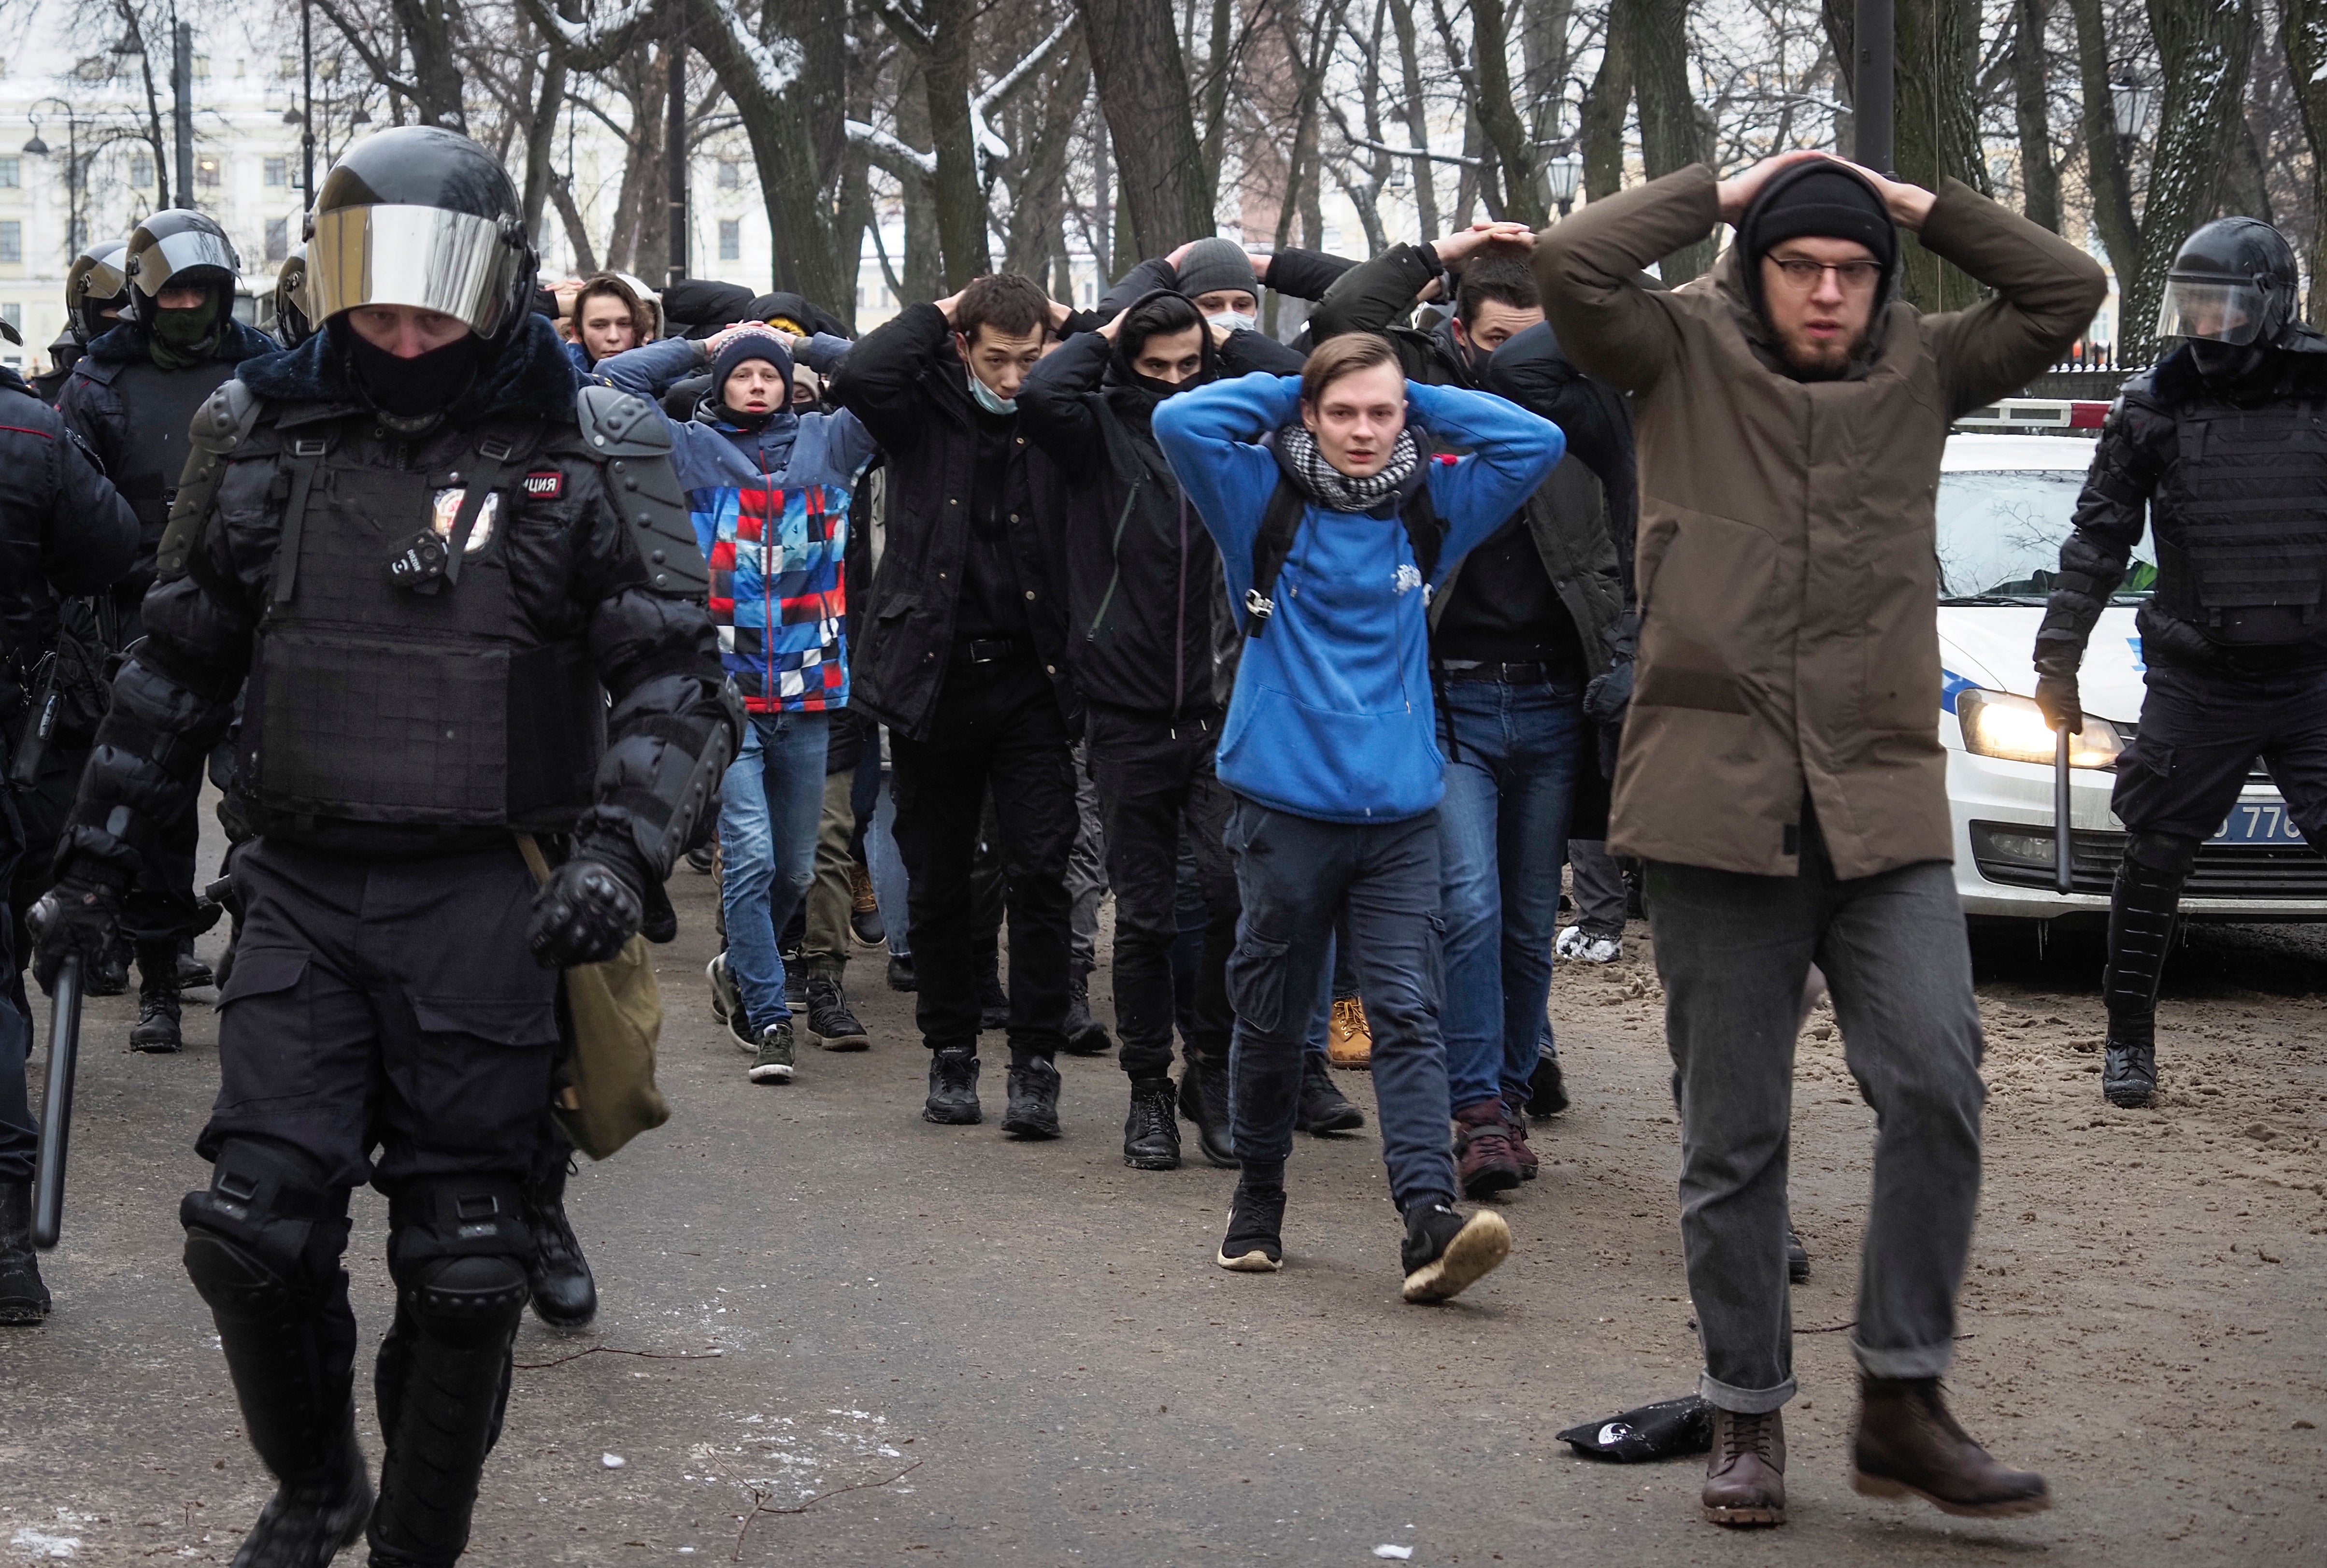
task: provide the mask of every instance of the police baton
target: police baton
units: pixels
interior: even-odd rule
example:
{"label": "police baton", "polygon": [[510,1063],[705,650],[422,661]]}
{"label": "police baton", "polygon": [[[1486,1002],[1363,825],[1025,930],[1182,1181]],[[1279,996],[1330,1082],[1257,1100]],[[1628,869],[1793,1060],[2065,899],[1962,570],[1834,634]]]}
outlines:
{"label": "police baton", "polygon": [[82,1001],[82,959],[77,953],[62,959],[51,987],[52,1011],[43,1118],[35,1171],[33,1240],[35,1248],[44,1251],[53,1249],[59,1241]]}
{"label": "police baton", "polygon": [[2073,854],[2070,801],[2070,761],[2071,735],[2066,728],[2057,731],[2053,789],[2053,807],[2055,846],[2055,881],[2057,892],[2066,897],[2073,892]]}

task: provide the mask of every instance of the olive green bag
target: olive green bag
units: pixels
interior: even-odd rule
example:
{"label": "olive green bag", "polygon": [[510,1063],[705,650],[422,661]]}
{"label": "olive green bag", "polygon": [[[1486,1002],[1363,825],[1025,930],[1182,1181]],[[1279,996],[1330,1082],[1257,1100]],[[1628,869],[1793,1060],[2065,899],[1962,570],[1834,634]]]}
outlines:
{"label": "olive green bag", "polygon": [[[634,934],[613,959],[565,968],[562,985],[572,1033],[570,1052],[551,1108],[569,1140],[593,1161],[609,1158],[640,1133],[664,1125],[671,1111],[655,1082],[656,1056],[663,1010],[648,943]],[[550,869],[533,837],[520,834],[517,838],[524,859],[537,880],[547,882]]]}

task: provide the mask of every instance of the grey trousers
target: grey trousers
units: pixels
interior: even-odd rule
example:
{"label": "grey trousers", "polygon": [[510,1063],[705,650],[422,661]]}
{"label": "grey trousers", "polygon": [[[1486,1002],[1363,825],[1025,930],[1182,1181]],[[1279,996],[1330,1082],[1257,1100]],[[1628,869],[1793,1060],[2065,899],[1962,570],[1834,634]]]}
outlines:
{"label": "grey trousers", "polygon": [[1604,842],[1571,839],[1567,842],[1568,863],[1571,868],[1578,925],[1592,938],[1608,937],[1621,939],[1626,923],[1628,895],[1621,867],[1607,851]]}
{"label": "grey trousers", "polygon": [[1948,864],[1927,862],[1855,880],[1837,880],[1813,824],[1805,822],[1799,875],[1775,879],[1657,862],[1648,868],[1649,910],[1667,1002],[1667,1036],[1679,1086],[1684,1162],[1679,1191],[1687,1268],[1706,1362],[1699,1391],[1716,1406],[1748,1414],[1779,1409],[1795,1392],[1785,1251],[1793,1058],[1812,964],[1830,985],[1848,1068],[1879,1118],[1853,1352],[1869,1374],[1897,1378],[1939,1377],[1951,1362],[1956,1300],[1974,1227],[1981,1172],[1982,1046],[1963,917]]}
{"label": "grey trousers", "polygon": [[1066,884],[1070,904],[1070,961],[1074,973],[1087,976],[1097,967],[1096,946],[1101,904],[1108,891],[1104,823],[1098,789],[1089,764],[1085,745],[1079,742],[1074,748],[1074,770],[1079,818],[1078,828],[1069,861]]}

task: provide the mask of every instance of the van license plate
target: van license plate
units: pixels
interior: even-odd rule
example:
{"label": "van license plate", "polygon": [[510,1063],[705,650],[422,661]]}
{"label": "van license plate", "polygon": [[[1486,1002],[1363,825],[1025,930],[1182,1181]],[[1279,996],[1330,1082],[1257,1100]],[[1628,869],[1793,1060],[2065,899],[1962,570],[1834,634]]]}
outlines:
{"label": "van license plate", "polygon": [[2208,842],[2214,845],[2248,845],[2285,846],[2306,843],[2286,807],[2282,802],[2242,802],[2234,807],[2220,830]]}

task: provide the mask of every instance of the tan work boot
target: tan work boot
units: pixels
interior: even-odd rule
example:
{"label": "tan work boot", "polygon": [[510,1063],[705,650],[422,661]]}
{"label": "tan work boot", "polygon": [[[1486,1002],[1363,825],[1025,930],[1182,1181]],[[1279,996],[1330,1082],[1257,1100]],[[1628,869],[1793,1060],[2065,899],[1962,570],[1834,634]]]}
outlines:
{"label": "tan work boot", "polygon": [[1715,1406],[1712,1447],[1700,1499],[1703,1517],[1712,1523],[1732,1527],[1782,1525],[1788,1517],[1784,1481],[1785,1449],[1780,1411],[1754,1414],[1728,1411]]}
{"label": "tan work boot", "polygon": [[1369,1069],[1372,1039],[1362,1000],[1355,997],[1339,999],[1332,1003],[1329,1025],[1328,1059],[1332,1067],[1353,1069]]}
{"label": "tan work boot", "polygon": [[2047,1483],[2040,1473],[2010,1470],[1995,1460],[1960,1427],[1945,1406],[1938,1378],[1902,1380],[1862,1376],[1860,1412],[1853,1448],[1852,1485],[1861,1494],[1883,1498],[1920,1497],[1949,1515],[1969,1517],[2014,1517],[2044,1511],[2052,1505]]}

